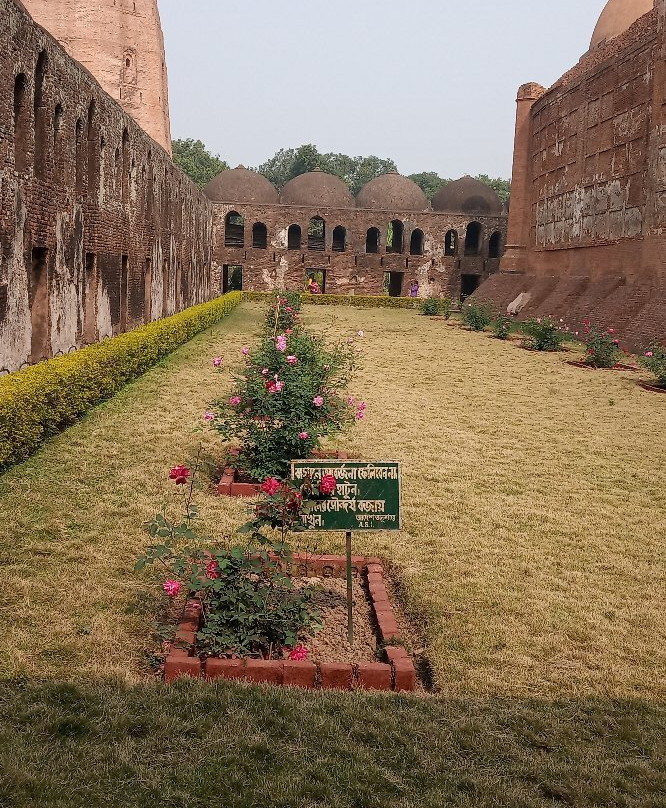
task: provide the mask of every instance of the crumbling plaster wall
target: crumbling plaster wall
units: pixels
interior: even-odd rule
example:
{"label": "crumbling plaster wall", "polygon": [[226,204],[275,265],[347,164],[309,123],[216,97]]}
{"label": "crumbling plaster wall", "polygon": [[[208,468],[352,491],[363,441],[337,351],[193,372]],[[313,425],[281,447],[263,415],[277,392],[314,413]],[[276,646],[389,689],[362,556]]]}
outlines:
{"label": "crumbling plaster wall", "polygon": [[104,92],[91,75],[68,55],[60,45],[11,0],[0,0],[0,209],[0,372],[14,371],[25,364],[62,353],[209,299],[216,291],[211,282],[212,205],[160,147]]}

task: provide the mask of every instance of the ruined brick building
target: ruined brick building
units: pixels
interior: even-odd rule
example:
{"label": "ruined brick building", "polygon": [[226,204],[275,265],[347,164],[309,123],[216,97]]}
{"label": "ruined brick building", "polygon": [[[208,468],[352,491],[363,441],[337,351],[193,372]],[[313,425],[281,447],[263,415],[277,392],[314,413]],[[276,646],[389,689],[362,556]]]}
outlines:
{"label": "ruined brick building", "polygon": [[572,325],[589,314],[596,323],[615,326],[628,344],[638,347],[654,340],[666,340],[666,0],[610,0],[599,19],[589,49],[577,65],[547,90],[535,83],[523,84],[518,93],[512,190],[506,253],[501,263],[501,272],[485,282],[476,295],[506,305],[524,291],[531,296],[523,315],[551,314],[567,318]]}
{"label": "ruined brick building", "polygon": [[[136,2],[137,20],[122,26],[130,42],[141,40],[144,50],[137,49],[138,71],[136,82],[124,80],[126,63],[114,55],[118,92],[132,83],[147,103],[151,93],[158,93],[159,110],[136,106],[136,96],[123,95],[130,116],[80,63],[75,62],[56,39],[32,20],[19,0],[0,0],[0,283],[0,372],[12,371],[43,358],[54,356],[169,314],[218,294],[211,286],[212,204],[174,164],[164,146],[169,146],[166,91],[159,101],[164,55],[155,2]],[[133,116],[145,121],[144,115],[153,115],[161,145],[150,137]],[[110,6],[127,17],[127,0],[113,3],[76,3],[76,9]],[[29,5],[65,9],[67,3],[50,0]],[[71,8],[65,23],[70,25],[77,12]],[[110,53],[97,55],[110,65]],[[84,48],[82,40],[72,43],[73,49]],[[149,16],[154,25],[143,24]]]}
{"label": "ruined brick building", "polygon": [[354,198],[341,179],[318,170],[300,176],[287,183],[280,194],[265,177],[241,167],[220,173],[204,190],[214,206],[214,259],[221,272],[223,289],[265,290],[275,288],[304,289],[308,275],[317,279],[322,291],[335,294],[405,295],[413,281],[418,281],[420,295],[448,295],[455,298],[472,293],[482,281],[498,270],[506,235],[506,216],[497,193],[482,183],[467,176],[440,189],[430,204],[423,192],[412,180],[392,172],[371,180]]}

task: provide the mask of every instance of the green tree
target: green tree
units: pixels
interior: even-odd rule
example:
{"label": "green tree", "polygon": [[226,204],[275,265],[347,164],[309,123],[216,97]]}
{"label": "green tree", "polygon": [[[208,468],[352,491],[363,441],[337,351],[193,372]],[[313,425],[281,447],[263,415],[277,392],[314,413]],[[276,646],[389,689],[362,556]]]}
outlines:
{"label": "green tree", "polygon": [[511,182],[512,181],[500,178],[492,178],[485,174],[478,174],[476,179],[486,184],[494,190],[499,196],[503,203],[506,203],[509,198],[511,191]]}
{"label": "green tree", "polygon": [[422,173],[413,174],[409,176],[424,192],[429,201],[431,200],[437,191],[444,185],[448,184],[451,180],[442,178],[435,172],[420,172]]}
{"label": "green tree", "polygon": [[203,188],[209,181],[222,171],[230,169],[228,164],[217,155],[212,155],[207,149],[204,143],[200,140],[186,139],[184,140],[174,140],[172,144],[174,163],[178,166],[197,184],[199,188]]}

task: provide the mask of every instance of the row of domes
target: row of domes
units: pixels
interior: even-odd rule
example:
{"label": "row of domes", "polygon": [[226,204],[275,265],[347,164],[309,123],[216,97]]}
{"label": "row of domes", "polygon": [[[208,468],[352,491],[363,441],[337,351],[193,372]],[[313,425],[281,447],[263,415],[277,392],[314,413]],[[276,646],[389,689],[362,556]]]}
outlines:
{"label": "row of domes", "polygon": [[[209,182],[203,192],[214,202],[248,204],[277,204],[312,207],[351,208],[423,212],[429,210],[431,206],[422,190],[414,181],[395,172],[379,176],[366,184],[354,199],[347,185],[336,176],[317,169],[294,178],[285,185],[280,194],[268,179],[260,174],[241,166],[222,172]],[[466,176],[439,189],[432,201],[432,209],[439,212],[474,214],[490,216],[502,214],[503,204],[493,189],[478,180]]]}

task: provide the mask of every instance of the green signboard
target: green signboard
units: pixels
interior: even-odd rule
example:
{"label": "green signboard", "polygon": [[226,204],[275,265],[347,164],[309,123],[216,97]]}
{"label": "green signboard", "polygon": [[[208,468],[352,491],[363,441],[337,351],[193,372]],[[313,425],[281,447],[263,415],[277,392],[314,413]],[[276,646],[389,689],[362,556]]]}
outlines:
{"label": "green signboard", "polygon": [[298,485],[309,477],[316,488],[324,476],[331,475],[336,479],[336,489],[331,496],[315,503],[310,512],[303,515],[303,526],[310,530],[323,531],[393,531],[401,529],[401,511],[400,468],[398,462],[323,460],[292,460],[292,478]]}

